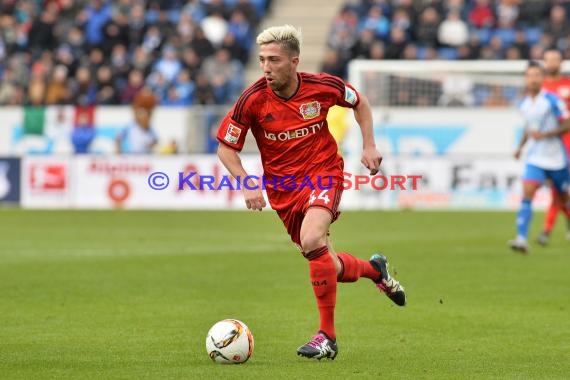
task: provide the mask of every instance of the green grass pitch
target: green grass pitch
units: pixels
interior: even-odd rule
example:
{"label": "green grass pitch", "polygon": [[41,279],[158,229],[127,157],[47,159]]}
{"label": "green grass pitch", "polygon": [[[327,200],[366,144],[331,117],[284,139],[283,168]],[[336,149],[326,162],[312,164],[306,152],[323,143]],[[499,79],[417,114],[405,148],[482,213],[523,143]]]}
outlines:
{"label": "green grass pitch", "polygon": [[[382,249],[408,292],[408,306],[398,309],[367,280],[339,285],[336,319],[339,351],[336,361],[311,361],[296,356],[296,349],[316,331],[318,318],[308,277],[308,266],[291,243],[275,213],[216,212],[30,211],[0,209],[0,379],[229,379],[466,378],[568,378],[570,374],[570,243],[565,241],[561,222],[549,248],[533,246],[530,256],[515,255],[506,249],[506,241],[514,235],[514,213],[345,212],[332,228],[334,247],[365,258]],[[241,319],[251,327],[256,342],[253,356],[247,364],[226,366],[213,364],[205,352],[205,333],[215,321],[229,317]],[[542,222],[542,214],[535,214],[533,236]]]}

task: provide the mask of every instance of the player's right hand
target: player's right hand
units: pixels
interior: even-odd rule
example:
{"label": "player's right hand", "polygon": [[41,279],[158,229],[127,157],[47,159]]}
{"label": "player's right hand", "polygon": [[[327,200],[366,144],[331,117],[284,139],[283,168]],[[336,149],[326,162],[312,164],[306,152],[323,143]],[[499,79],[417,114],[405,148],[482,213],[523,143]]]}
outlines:
{"label": "player's right hand", "polygon": [[250,182],[249,185],[250,189],[243,187],[243,193],[245,202],[248,209],[261,211],[267,205],[262,192],[258,187]]}
{"label": "player's right hand", "polygon": [[519,149],[517,149],[514,153],[513,155],[516,160],[518,160],[520,158],[521,154],[521,150]]}

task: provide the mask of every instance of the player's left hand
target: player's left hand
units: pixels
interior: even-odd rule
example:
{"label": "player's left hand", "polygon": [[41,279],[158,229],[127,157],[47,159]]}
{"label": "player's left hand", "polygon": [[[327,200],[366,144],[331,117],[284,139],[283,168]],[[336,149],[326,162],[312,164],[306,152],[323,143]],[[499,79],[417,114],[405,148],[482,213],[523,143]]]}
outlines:
{"label": "player's left hand", "polygon": [[537,131],[531,131],[529,136],[536,140],[539,140],[545,137],[541,132]]}
{"label": "player's left hand", "polygon": [[361,162],[366,168],[370,170],[370,175],[374,175],[378,173],[380,165],[382,161],[382,156],[379,152],[375,147],[365,147],[363,151],[362,156]]}

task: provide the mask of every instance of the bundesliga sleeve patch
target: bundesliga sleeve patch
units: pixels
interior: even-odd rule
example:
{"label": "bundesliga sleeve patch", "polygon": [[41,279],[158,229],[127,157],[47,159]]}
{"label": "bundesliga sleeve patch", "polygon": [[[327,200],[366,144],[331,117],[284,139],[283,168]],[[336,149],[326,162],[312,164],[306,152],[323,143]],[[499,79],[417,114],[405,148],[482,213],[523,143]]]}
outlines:
{"label": "bundesliga sleeve patch", "polygon": [[356,92],[354,90],[347,86],[345,86],[345,95],[344,99],[346,102],[351,104],[354,105],[356,104],[358,99],[357,96]]}
{"label": "bundesliga sleeve patch", "polygon": [[228,143],[237,144],[241,133],[241,129],[238,127],[230,123],[227,130],[224,140],[228,142]]}

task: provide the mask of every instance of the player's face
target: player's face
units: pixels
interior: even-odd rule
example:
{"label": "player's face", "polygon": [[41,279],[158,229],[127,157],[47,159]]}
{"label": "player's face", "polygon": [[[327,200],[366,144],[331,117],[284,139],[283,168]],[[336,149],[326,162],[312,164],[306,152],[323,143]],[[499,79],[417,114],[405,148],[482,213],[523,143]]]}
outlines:
{"label": "player's face", "polygon": [[297,56],[292,56],[289,52],[284,49],[277,43],[268,43],[260,46],[259,59],[259,63],[268,84],[272,90],[278,92],[286,88],[292,81],[294,77],[299,59]]}
{"label": "player's face", "polygon": [[135,108],[134,109],[135,119],[138,124],[142,127],[146,129],[150,126],[150,120],[151,112],[148,110],[142,107],[137,107]]}
{"label": "player's face", "polygon": [[530,92],[537,93],[539,92],[542,86],[543,80],[543,73],[541,69],[537,67],[532,67],[527,69],[525,76],[526,87]]}
{"label": "player's face", "polygon": [[545,72],[549,75],[558,75],[562,61],[562,57],[559,51],[547,51],[544,55],[544,64]]}

